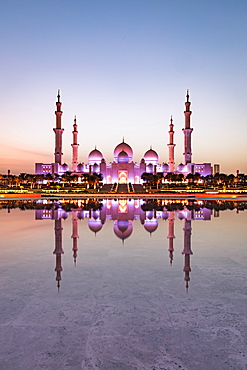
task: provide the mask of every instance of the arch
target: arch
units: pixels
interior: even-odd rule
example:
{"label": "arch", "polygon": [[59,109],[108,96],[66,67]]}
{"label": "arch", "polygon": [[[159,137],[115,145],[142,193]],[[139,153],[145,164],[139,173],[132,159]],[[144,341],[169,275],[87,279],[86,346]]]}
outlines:
{"label": "arch", "polygon": [[127,184],[128,182],[128,171],[121,170],[123,171],[119,171],[118,174],[118,183],[121,184]]}

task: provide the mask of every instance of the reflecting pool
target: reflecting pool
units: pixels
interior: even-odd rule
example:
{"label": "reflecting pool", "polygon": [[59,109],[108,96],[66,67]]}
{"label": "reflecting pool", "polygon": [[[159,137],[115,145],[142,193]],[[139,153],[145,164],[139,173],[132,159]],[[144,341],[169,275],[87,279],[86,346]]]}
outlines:
{"label": "reflecting pool", "polygon": [[246,297],[247,251],[247,204],[243,202],[209,201],[204,203],[185,200],[167,200],[103,199],[99,201],[73,200],[10,201],[0,202],[1,251],[0,270],[1,293],[0,306],[0,369],[148,369],[152,370],[171,369],[205,370],[224,369],[247,369],[247,301]]}

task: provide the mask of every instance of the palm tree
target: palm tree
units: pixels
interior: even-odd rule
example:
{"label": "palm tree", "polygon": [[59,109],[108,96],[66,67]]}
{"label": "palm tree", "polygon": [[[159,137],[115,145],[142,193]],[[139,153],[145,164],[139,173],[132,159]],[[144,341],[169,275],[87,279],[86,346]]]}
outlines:
{"label": "palm tree", "polygon": [[53,175],[51,173],[47,173],[44,177],[45,180],[47,180],[47,185],[50,186],[50,182],[53,181]]}
{"label": "palm tree", "polygon": [[32,174],[26,174],[26,179],[27,183],[30,183],[30,187],[32,190],[36,182],[36,175]]}

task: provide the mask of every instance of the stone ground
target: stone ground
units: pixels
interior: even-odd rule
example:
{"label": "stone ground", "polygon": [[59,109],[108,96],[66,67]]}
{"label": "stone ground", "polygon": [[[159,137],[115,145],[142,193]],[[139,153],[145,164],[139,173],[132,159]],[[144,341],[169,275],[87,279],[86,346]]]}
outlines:
{"label": "stone ground", "polygon": [[[50,221],[48,232],[42,220],[39,225],[39,243],[33,241],[33,235],[25,236],[24,241],[20,242],[21,229],[17,237],[12,234],[12,243],[2,245],[3,249],[0,277],[0,370],[66,369],[70,370],[85,369],[119,370],[247,370],[247,352],[246,251],[241,255],[231,252],[215,252],[217,245],[207,244],[208,250],[201,246],[194,226],[194,254],[191,260],[192,267],[189,291],[186,292],[183,276],[183,257],[178,246],[182,239],[182,232],[176,231],[177,252],[174,259],[174,265],[170,268],[167,257],[167,240],[165,234],[137,239],[132,236],[124,245],[114,236],[109,236],[102,242],[99,236],[91,238],[86,229],[81,234],[77,266],[73,267],[69,224],[64,223],[64,249],[62,278],[60,292],[56,289],[53,248],[53,226]],[[107,227],[102,232],[102,238],[107,236]],[[30,234],[28,228],[24,234]],[[232,244],[232,250],[237,247]]]}

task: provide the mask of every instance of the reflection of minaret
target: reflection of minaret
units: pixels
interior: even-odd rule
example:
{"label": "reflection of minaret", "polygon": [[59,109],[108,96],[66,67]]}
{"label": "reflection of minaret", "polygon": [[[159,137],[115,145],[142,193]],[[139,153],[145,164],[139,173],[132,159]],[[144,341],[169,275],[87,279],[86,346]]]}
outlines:
{"label": "reflection of minaret", "polygon": [[57,220],[55,220],[55,249],[53,253],[54,254],[56,254],[56,263],[55,270],[57,274],[56,275],[57,286],[59,290],[60,284],[61,279],[62,281],[61,273],[63,269],[62,268],[62,255],[64,252],[62,248],[62,226],[61,222],[62,222],[61,218]]}
{"label": "reflection of minaret", "polygon": [[74,127],[74,129],[72,133],[73,135],[73,144],[71,144],[72,148],[72,171],[75,172],[76,172],[78,164],[78,150],[79,144],[77,142],[77,137],[78,133],[77,128],[76,117],[75,115],[74,122],[73,129]]}
{"label": "reflection of minaret", "polygon": [[72,234],[71,238],[73,238],[73,249],[72,247],[73,253],[74,263],[76,264],[77,253],[78,249],[78,237],[79,239],[78,230],[78,224],[77,211],[73,210],[72,213]]}
{"label": "reflection of minaret", "polygon": [[169,144],[167,144],[169,149],[169,163],[168,161],[169,166],[169,170],[170,172],[174,172],[174,163],[175,165],[174,158],[174,149],[176,144],[174,144],[174,135],[173,126],[174,128],[173,122],[172,115],[171,118],[170,123],[169,140]]}
{"label": "reflection of minaret", "polygon": [[193,130],[194,129],[190,127],[190,117],[192,113],[190,110],[189,94],[189,90],[187,90],[187,94],[186,96],[187,100],[185,103],[185,109],[184,113],[185,117],[185,128],[183,129],[184,135],[184,164],[191,163],[192,156],[191,147],[191,134]]}
{"label": "reflection of minaret", "polygon": [[57,110],[55,111],[56,119],[56,128],[53,129],[55,133],[55,163],[62,164],[62,154],[63,156],[62,149],[62,136],[64,129],[61,128],[61,119],[63,112],[61,111],[61,107],[62,103],[60,101],[60,92],[58,89],[57,102],[56,101]]}
{"label": "reflection of minaret", "polygon": [[184,253],[184,267],[183,271],[185,272],[184,280],[186,281],[186,286],[187,290],[189,286],[188,282],[190,281],[190,279],[189,273],[191,272],[190,263],[190,255],[194,254],[193,253],[191,250],[191,220],[189,220],[185,218],[184,221],[184,248],[182,252],[183,255]]}
{"label": "reflection of minaret", "polygon": [[167,238],[169,239],[169,246],[168,248],[170,261],[170,265],[172,265],[173,257],[173,253],[174,249],[173,244],[173,239],[175,238],[174,231],[174,211],[170,212],[168,220],[168,234]]}

